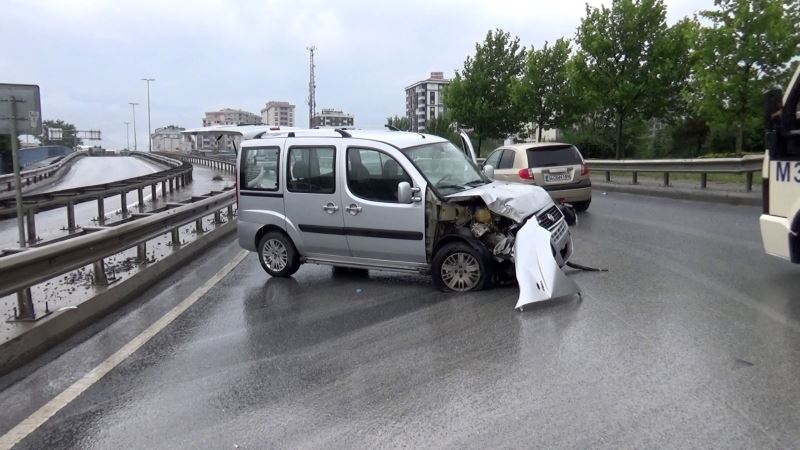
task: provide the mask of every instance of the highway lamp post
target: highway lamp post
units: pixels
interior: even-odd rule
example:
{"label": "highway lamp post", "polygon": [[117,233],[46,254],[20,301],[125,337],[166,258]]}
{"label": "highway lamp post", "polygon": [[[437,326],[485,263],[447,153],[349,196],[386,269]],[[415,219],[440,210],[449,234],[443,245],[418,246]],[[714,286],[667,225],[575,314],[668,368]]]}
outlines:
{"label": "highway lamp post", "polygon": [[129,128],[130,122],[126,122],[122,122],[126,125],[126,150],[129,151],[130,149],[130,141]]}
{"label": "highway lamp post", "polygon": [[137,137],[136,133],[136,118],[135,107],[139,104],[135,102],[129,102],[132,108],[133,125],[134,145],[134,151],[138,151]]}
{"label": "highway lamp post", "polygon": [[150,82],[157,81],[153,78],[142,78],[141,80],[146,82],[147,86],[147,105],[148,127],[148,151],[152,153],[152,133],[151,128],[150,105]]}

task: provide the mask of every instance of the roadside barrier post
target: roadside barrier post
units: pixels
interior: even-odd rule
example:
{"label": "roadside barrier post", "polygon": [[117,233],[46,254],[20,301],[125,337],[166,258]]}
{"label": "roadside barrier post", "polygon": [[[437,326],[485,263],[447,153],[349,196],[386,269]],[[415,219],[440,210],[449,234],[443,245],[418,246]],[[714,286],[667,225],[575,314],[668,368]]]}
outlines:
{"label": "roadside barrier post", "polygon": [[121,207],[121,214],[123,219],[125,219],[128,217],[127,204],[127,191],[122,190],[120,197]]}
{"label": "roadside barrier post", "polygon": [[103,259],[99,259],[93,263],[94,280],[94,284],[104,286],[109,284],[107,276],[105,272],[105,265]]}
{"label": "roadside barrier post", "polygon": [[32,207],[27,210],[26,218],[27,220],[27,232],[28,246],[32,246],[36,244],[37,240],[35,221],[35,211],[33,207]]}
{"label": "roadside barrier post", "polygon": [[25,288],[17,292],[17,315],[13,318],[16,320],[34,320],[36,319],[34,306],[32,300],[31,288]]}
{"label": "roadside barrier post", "polygon": [[102,226],[103,225],[105,224],[104,198],[102,195],[101,195],[97,197],[98,215],[98,224]]}
{"label": "roadside barrier post", "polygon": [[75,218],[74,203],[73,201],[69,201],[66,206],[67,210],[67,228],[68,232],[72,233],[72,232],[76,231],[76,223]]}

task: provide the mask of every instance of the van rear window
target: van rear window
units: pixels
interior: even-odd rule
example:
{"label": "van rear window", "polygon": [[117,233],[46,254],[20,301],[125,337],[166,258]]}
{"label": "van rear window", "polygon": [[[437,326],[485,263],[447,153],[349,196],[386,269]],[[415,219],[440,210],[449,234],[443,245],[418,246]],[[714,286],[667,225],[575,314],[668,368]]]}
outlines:
{"label": "van rear window", "polygon": [[242,148],[241,170],[240,177],[240,189],[251,190],[257,190],[276,191],[278,188],[278,161],[279,147],[259,148]]}
{"label": "van rear window", "polygon": [[570,165],[578,165],[582,164],[582,158],[577,148],[571,145],[554,145],[550,146],[536,147],[527,149],[528,162],[529,168],[546,167]]}

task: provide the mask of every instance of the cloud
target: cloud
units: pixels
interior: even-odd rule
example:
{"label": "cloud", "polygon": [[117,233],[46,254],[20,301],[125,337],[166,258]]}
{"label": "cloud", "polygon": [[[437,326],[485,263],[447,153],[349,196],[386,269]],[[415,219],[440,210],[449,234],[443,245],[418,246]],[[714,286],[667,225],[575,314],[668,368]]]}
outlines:
{"label": "cloud", "polygon": [[[6,0],[3,10],[6,25],[0,31],[7,57],[0,59],[1,82],[35,83],[41,86],[44,118],[59,118],[75,123],[81,129],[102,129],[104,136],[103,145],[112,148],[125,145],[125,121],[131,121],[129,101],[140,102],[137,112],[138,142],[147,142],[144,76],[158,79],[151,87],[153,128],[164,125],[199,126],[204,112],[224,107],[242,108],[258,113],[267,100],[287,100],[297,105],[297,124],[307,124],[308,44],[317,45],[318,107],[338,107],[354,115],[358,126],[381,126],[387,116],[404,113],[404,87],[438,70],[451,76],[489,29],[500,28],[519,36],[525,45],[539,45],[562,36],[572,37],[585,9],[583,0],[538,1],[530,0],[408,0],[404,2],[297,0],[185,0]],[[713,5],[712,0],[668,0],[670,20]]]}

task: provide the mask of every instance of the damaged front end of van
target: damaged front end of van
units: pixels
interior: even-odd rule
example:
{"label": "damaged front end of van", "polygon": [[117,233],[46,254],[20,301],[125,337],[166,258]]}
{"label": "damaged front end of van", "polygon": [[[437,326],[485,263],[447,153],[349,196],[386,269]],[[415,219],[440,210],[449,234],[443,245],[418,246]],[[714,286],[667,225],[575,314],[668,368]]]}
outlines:
{"label": "damaged front end of van", "polygon": [[446,196],[444,202],[432,195],[426,196],[428,203],[427,246],[430,253],[450,239],[456,238],[468,241],[493,262],[493,283],[502,283],[516,280],[519,287],[519,297],[515,307],[519,310],[532,303],[580,294],[580,288],[560,270],[567,262],[572,254],[572,241],[567,218],[574,218],[574,212],[567,206],[555,204],[545,190],[537,187],[496,181],[488,184]]}

